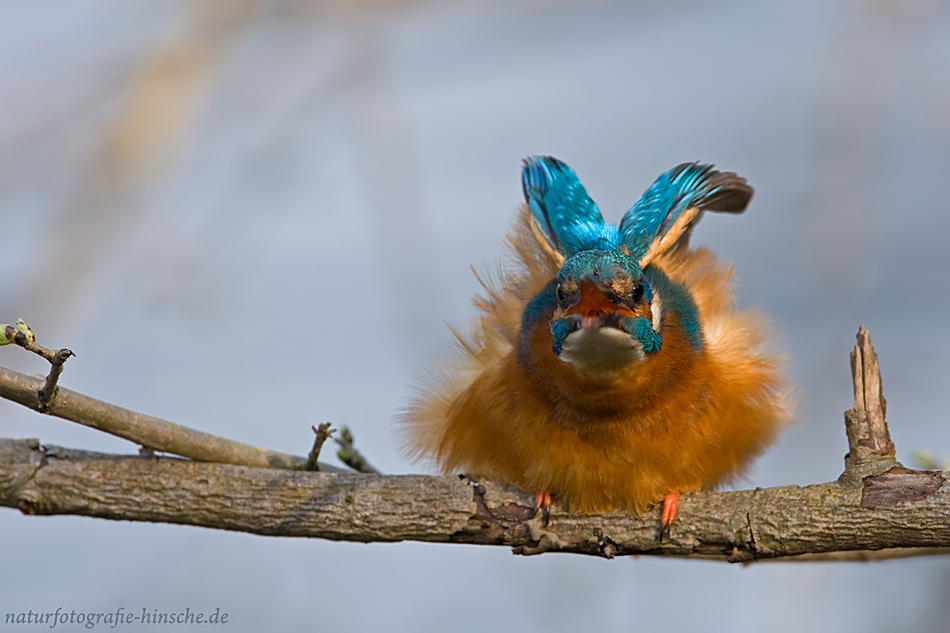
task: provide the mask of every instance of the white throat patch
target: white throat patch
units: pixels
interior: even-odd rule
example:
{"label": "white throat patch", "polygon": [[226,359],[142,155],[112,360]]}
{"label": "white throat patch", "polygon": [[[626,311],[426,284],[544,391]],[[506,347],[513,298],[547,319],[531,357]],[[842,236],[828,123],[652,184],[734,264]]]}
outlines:
{"label": "white throat patch", "polygon": [[[642,362],[646,356],[639,341],[628,333],[612,327],[602,327],[595,323],[588,327],[584,327],[567,335],[562,346],[560,360],[569,364],[589,378],[600,381],[606,381],[615,378],[619,372],[632,364]],[[652,317],[651,327],[658,334],[662,323],[662,302],[658,293],[654,292],[650,305]]]}
{"label": "white throat patch", "polygon": [[641,362],[646,356],[639,341],[627,333],[612,327],[602,327],[596,324],[591,327],[582,328],[571,333],[565,338],[559,359],[569,364],[588,377],[595,380],[607,380],[615,377],[617,373],[631,364]]}

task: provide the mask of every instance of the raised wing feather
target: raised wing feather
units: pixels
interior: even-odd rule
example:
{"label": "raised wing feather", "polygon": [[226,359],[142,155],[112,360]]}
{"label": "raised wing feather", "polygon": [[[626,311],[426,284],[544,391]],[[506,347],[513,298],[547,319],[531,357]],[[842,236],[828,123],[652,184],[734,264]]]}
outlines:
{"label": "raised wing feather", "polygon": [[566,257],[584,250],[614,246],[620,244],[616,227],[605,225],[601,213],[571,168],[557,159],[549,156],[531,156],[523,161],[522,184],[525,199],[535,220],[552,249]]}
{"label": "raised wing feather", "polygon": [[620,238],[634,258],[645,263],[677,242],[680,237],[685,234],[703,211],[742,213],[753,195],[753,190],[742,177],[730,172],[715,171],[712,166],[695,163],[684,163],[662,174],[647,190],[625,215],[619,225]]}

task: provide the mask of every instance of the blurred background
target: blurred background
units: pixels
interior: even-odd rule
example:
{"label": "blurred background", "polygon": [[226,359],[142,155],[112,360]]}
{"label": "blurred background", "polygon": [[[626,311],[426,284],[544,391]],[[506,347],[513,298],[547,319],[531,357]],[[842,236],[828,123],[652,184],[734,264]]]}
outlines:
{"label": "blurred background", "polygon": [[[388,474],[421,471],[400,456],[392,422],[422,368],[446,351],[447,322],[466,323],[478,284],[468,265],[486,269],[503,256],[502,240],[520,200],[519,161],[528,154],[551,153],[573,166],[610,221],[616,221],[658,174],[681,161],[704,160],[746,176],[758,192],[743,217],[708,215],[693,237],[735,264],[745,304],[760,306],[776,319],[776,344],[787,356],[800,401],[795,423],[751,471],[747,486],[819,483],[838,478],[847,448],[842,413],[853,404],[848,356],[859,324],[869,328],[881,360],[891,433],[905,464],[917,448],[950,458],[950,430],[941,398],[950,383],[947,175],[950,170],[950,5],[940,0],[666,1],[541,1],[316,0],[131,3],[0,3],[0,323],[26,318],[44,345],[75,350],[60,384],[92,396],[240,441],[302,455],[310,449],[313,423],[349,424],[366,456]],[[565,555],[519,558],[504,548],[413,544],[359,544],[268,538],[179,526],[121,523],[72,517],[30,518],[0,510],[0,611],[200,610],[229,612],[228,630],[480,631],[500,626],[516,630],[945,631],[950,624],[950,560],[930,558],[871,564],[725,564],[643,558],[608,561]],[[0,401],[0,435],[127,454],[134,444]],[[12,346],[0,349],[0,365],[45,374],[43,361]]]}

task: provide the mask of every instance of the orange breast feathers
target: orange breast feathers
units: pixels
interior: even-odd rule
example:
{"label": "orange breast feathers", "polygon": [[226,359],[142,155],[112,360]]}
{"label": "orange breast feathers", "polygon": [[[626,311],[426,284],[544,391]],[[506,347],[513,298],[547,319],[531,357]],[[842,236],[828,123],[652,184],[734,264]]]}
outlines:
{"label": "orange breast feathers", "polygon": [[[516,485],[530,493],[544,489],[572,511],[599,512],[620,509],[640,513],[673,492],[710,488],[736,480],[754,457],[768,446],[789,417],[788,388],[778,358],[763,349],[764,320],[755,312],[735,309],[729,270],[707,249],[674,248],[649,263],[690,294],[697,309],[704,344],[697,349],[671,309],[663,306],[659,326],[661,348],[618,374],[596,380],[584,375],[553,353],[550,318],[538,318],[523,332],[520,324],[525,307],[557,274],[559,262],[532,231],[530,213],[524,209],[509,240],[513,264],[495,283],[484,283],[487,294],[474,299],[479,312],[468,333],[455,332],[458,355],[454,362],[430,373],[401,418],[406,454],[414,458],[432,460],[444,474],[464,472]],[[612,307],[589,295],[579,304],[583,319]],[[649,322],[653,317],[648,306],[638,310]]]}

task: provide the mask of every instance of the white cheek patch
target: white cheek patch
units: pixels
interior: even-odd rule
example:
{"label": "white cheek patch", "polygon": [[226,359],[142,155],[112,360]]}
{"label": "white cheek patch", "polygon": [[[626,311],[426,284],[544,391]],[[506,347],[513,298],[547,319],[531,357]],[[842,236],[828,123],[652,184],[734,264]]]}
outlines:
{"label": "white cheek patch", "polygon": [[559,359],[570,364],[576,369],[589,377],[606,379],[631,364],[643,361],[645,354],[639,341],[625,332],[612,327],[600,327],[596,325],[588,328],[582,328],[570,334],[565,338]]}
{"label": "white cheek patch", "polygon": [[651,325],[654,332],[659,333],[662,315],[662,303],[659,294],[654,290],[651,305],[652,321]]}

